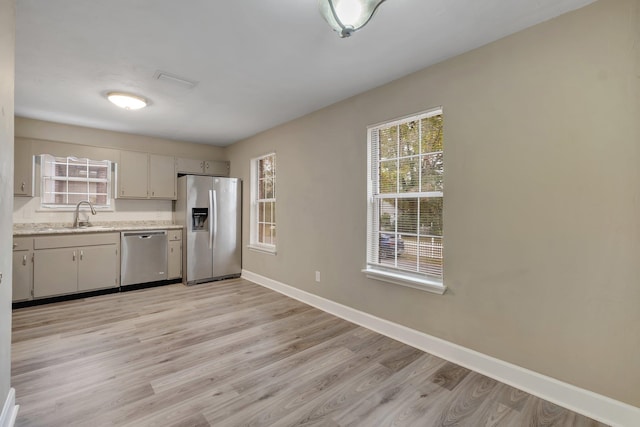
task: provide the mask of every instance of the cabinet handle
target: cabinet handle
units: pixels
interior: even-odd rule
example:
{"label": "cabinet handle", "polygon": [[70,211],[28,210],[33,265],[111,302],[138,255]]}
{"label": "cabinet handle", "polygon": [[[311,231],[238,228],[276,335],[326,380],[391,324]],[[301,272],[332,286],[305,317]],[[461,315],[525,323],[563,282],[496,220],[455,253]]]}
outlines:
{"label": "cabinet handle", "polygon": [[172,254],[174,251],[174,249],[172,248],[170,250]]}
{"label": "cabinet handle", "polygon": [[80,260],[83,260],[83,252],[81,249],[80,254]]}
{"label": "cabinet handle", "polygon": [[76,259],[76,251],[73,251],[73,255],[72,260],[75,261]]}
{"label": "cabinet handle", "polygon": [[19,245],[17,243],[13,243],[13,249],[14,249]]}
{"label": "cabinet handle", "polygon": [[27,265],[27,257],[25,254],[23,257],[22,265],[25,266]]}
{"label": "cabinet handle", "polygon": [[21,191],[24,191],[25,189],[25,184],[23,181],[21,184]]}

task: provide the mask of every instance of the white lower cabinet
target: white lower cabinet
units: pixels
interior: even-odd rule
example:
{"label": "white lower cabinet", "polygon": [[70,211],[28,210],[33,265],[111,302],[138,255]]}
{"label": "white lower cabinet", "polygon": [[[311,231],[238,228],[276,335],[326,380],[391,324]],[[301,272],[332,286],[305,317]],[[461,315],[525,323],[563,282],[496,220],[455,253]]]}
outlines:
{"label": "white lower cabinet", "polygon": [[[13,303],[37,299],[119,287],[120,277],[120,233],[84,233],[73,234],[27,237],[14,237],[13,242]],[[177,279],[182,277],[182,230],[168,230],[167,279]]]}
{"label": "white lower cabinet", "polygon": [[12,285],[12,302],[26,301],[32,299],[33,277],[33,238],[23,238],[19,237],[13,239],[13,251],[12,276],[13,280]]}
{"label": "white lower cabinet", "polygon": [[168,233],[168,276],[168,280],[182,278],[182,230],[169,230]]}
{"label": "white lower cabinet", "polygon": [[72,235],[36,237],[34,241],[33,282],[33,288],[34,298],[38,298],[69,294],[94,290],[118,287],[119,283],[119,259],[120,237],[118,233]]}
{"label": "white lower cabinet", "polygon": [[34,258],[34,297],[36,298],[66,294],[74,293],[78,291],[77,274],[77,250],[74,248],[61,248],[57,249],[45,249],[35,251]]}
{"label": "white lower cabinet", "polygon": [[78,291],[82,292],[106,288],[115,287],[119,285],[118,275],[119,267],[119,252],[116,244],[105,245],[80,248],[80,252],[78,266]]}

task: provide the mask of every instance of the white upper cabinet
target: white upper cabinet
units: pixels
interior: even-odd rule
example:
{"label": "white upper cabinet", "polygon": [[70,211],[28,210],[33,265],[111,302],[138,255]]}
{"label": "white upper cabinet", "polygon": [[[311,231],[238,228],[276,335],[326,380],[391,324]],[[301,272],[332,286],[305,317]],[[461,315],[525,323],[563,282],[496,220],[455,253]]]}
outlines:
{"label": "white upper cabinet", "polygon": [[153,154],[149,154],[149,197],[155,199],[168,199],[175,200],[177,197],[177,176],[175,168],[175,158],[173,157]]}
{"label": "white upper cabinet", "polygon": [[118,165],[118,198],[144,199],[148,198],[148,154],[138,152],[120,151],[120,161]]}
{"label": "white upper cabinet", "polygon": [[192,159],[182,158],[177,158],[177,173],[194,174],[204,174],[204,165],[205,161],[203,160]]}
{"label": "white upper cabinet", "polygon": [[229,162],[225,161],[205,160],[182,158],[177,158],[177,172],[184,174],[199,174],[215,176],[221,176],[225,177],[229,176]]}
{"label": "white upper cabinet", "polygon": [[118,167],[118,197],[134,199],[157,199],[176,200],[176,192],[177,178],[174,157],[154,154],[126,151],[121,151]]}
{"label": "white upper cabinet", "polygon": [[34,197],[34,182],[33,178],[34,174],[34,159],[32,149],[32,144],[31,140],[20,138],[15,138],[14,151],[14,195],[19,196],[25,196]]}

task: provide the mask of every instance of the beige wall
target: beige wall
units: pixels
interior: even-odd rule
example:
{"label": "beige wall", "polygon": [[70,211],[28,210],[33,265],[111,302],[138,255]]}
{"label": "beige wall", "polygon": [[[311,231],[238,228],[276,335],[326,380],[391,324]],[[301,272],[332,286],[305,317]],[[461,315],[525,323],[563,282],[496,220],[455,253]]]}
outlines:
{"label": "beige wall", "polygon": [[[231,175],[244,178],[244,230],[248,230],[249,158],[276,150],[278,169],[278,255],[274,256],[243,250],[245,269],[598,393],[640,407],[640,181],[639,0],[601,0],[596,3],[230,146]],[[438,106],[443,106],[445,121],[445,281],[449,291],[442,296],[368,279],[359,271],[365,266],[366,174],[366,126]],[[314,283],[314,270],[322,271],[322,283]]]}
{"label": "beige wall", "polygon": [[[147,152],[165,155],[208,160],[226,160],[225,148],[208,145],[191,143],[95,129],[17,117],[15,123],[16,144],[34,141],[38,147],[50,154],[63,155],[57,152],[65,151],[65,155],[86,155],[77,152],[81,148],[73,148],[82,145],[106,148],[104,158],[117,161],[117,150],[125,150]],[[172,202],[164,200],[130,200],[118,199],[114,201],[113,210],[109,212],[101,211],[91,222],[133,221],[143,221],[147,220],[172,221]],[[73,221],[73,212],[54,212],[40,210],[40,197],[14,197],[13,219],[14,223],[69,223]],[[47,147],[54,147],[53,152]],[[44,154],[38,151],[34,154]]]}
{"label": "beige wall", "polygon": [[226,160],[225,148],[203,144],[199,144],[144,136],[57,123],[19,117],[15,118],[15,136],[18,137],[61,142],[134,151],[149,152],[158,154],[191,158],[201,158],[209,160]]}
{"label": "beige wall", "polygon": [[0,272],[3,276],[0,285],[0,413],[5,403],[10,387],[10,380],[11,370],[10,363],[11,330],[12,236],[13,173],[14,97],[15,5],[15,0],[0,0]]}

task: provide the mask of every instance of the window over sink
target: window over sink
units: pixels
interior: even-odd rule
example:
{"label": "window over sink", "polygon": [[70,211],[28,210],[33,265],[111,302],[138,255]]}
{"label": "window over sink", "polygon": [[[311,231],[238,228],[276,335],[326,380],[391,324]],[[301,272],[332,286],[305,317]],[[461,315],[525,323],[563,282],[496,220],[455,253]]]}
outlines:
{"label": "window over sink", "polygon": [[41,207],[45,208],[60,209],[74,207],[79,201],[88,200],[97,208],[107,209],[111,207],[112,191],[112,163],[108,160],[94,160],[86,158],[64,157],[59,157],[43,153],[40,157],[40,166],[41,184],[40,188],[41,202]]}

